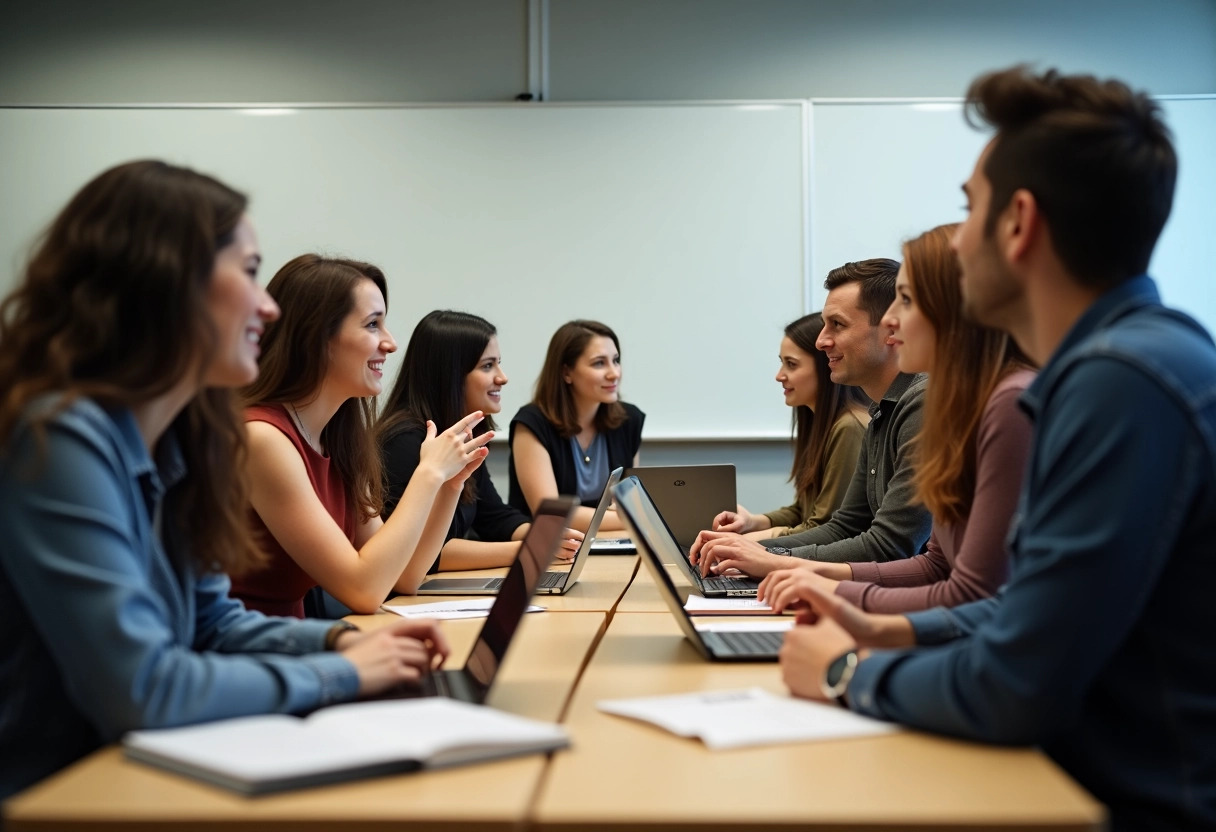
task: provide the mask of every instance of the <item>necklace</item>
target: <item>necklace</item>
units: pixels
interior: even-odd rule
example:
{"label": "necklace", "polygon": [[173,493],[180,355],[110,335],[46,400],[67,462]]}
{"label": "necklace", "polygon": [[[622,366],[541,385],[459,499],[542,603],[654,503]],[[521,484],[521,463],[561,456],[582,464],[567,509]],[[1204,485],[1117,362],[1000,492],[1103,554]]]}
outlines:
{"label": "necklace", "polygon": [[586,448],[583,448],[581,444],[578,444],[578,448],[584,463],[589,465],[592,461],[592,452],[595,448],[596,437],[598,439],[598,433],[591,441]]}
{"label": "necklace", "polygon": [[316,446],[313,441],[311,436],[298,412],[298,411],[293,403],[288,403],[291,409],[297,424],[310,447],[317,451]]}

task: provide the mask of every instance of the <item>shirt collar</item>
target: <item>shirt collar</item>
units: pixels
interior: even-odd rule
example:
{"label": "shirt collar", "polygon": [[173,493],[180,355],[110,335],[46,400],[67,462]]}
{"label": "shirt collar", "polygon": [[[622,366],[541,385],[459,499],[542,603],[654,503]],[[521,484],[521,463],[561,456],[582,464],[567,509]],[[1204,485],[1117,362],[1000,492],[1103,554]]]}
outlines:
{"label": "shirt collar", "polygon": [[882,402],[897,402],[904,394],[912,383],[918,379],[919,375],[900,372],[888,387],[881,400],[871,404],[869,411],[872,418],[881,413]]}
{"label": "shirt collar", "polygon": [[139,477],[147,476],[160,494],[182,481],[186,477],[187,469],[180,443],[171,426],[162,436],[155,449],[155,460],[145,445],[133,412],[127,407],[106,408],[107,413],[117,429],[119,443],[131,466],[132,472]]}
{"label": "shirt collar", "polygon": [[1022,405],[1033,418],[1039,412],[1046,392],[1068,365],[1070,354],[1096,332],[1105,328],[1132,309],[1147,305],[1160,303],[1160,296],[1155,283],[1147,274],[1126,281],[1113,289],[1101,295],[1078,319],[1020,398]]}

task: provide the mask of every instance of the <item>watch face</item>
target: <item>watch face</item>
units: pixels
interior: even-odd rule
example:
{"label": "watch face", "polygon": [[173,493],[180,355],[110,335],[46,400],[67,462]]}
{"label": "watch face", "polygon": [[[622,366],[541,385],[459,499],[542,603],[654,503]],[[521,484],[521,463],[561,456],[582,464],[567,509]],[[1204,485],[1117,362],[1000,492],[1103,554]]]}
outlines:
{"label": "watch face", "polygon": [[784,555],[789,555],[791,550],[785,547],[776,546],[768,548],[768,551],[773,554]]}
{"label": "watch face", "polygon": [[828,668],[825,675],[825,681],[827,686],[833,688],[839,685],[848,664],[848,660],[851,653],[845,653],[836,659]]}

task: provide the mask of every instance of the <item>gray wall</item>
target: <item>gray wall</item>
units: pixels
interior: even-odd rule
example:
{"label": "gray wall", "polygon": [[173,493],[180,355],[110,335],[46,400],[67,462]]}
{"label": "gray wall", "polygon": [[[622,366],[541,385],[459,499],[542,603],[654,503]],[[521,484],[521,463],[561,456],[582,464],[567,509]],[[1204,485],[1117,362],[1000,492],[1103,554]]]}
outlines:
{"label": "gray wall", "polygon": [[[640,100],[961,95],[970,77],[985,69],[1021,61],[1122,77],[1156,94],[1216,93],[1216,0],[1024,0],[1013,4],[970,0],[549,0],[549,87],[552,100]],[[0,104],[508,101],[527,88],[527,4],[522,0],[351,0],[341,3],[291,0],[215,0],[201,5],[145,0],[43,0],[8,5],[0,32]],[[646,464],[731,461],[739,467],[739,499],[757,510],[787,502],[789,453],[785,443],[666,443],[647,443],[643,453]],[[505,454],[495,452],[492,469],[505,487]],[[702,370],[716,384],[711,363]],[[775,343],[777,333],[755,333]]]}

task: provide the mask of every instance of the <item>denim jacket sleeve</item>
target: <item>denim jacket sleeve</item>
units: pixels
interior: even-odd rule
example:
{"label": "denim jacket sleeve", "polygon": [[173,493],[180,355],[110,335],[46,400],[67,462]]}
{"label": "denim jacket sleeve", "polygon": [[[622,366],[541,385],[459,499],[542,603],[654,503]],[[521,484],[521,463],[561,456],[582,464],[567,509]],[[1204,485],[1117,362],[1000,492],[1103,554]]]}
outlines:
{"label": "denim jacket sleeve", "polygon": [[353,698],[358,688],[353,665],[336,653],[320,653],[300,657],[276,655],[319,650],[327,622],[276,621],[248,611],[227,596],[228,579],[220,574],[196,579],[190,568],[176,572],[152,530],[140,483],[157,476],[145,454],[143,465],[122,442],[121,430],[94,405],[74,407],[47,425],[46,442],[38,443],[24,427],[12,438],[0,470],[0,526],[8,532],[0,564],[17,597],[21,599],[37,657],[53,663],[70,701],[108,741],[133,728],[170,726],[256,713],[305,711],[327,702]]}
{"label": "denim jacket sleeve", "polygon": [[[936,642],[944,637],[967,635],[932,648],[877,654],[860,665],[848,692],[852,706],[861,712],[956,736],[1007,743],[1040,743],[1060,726],[1074,720],[1091,685],[1136,623],[1182,529],[1186,502],[1195,491],[1206,455],[1196,430],[1164,390],[1139,369],[1113,358],[1088,360],[1083,384],[1065,376],[1052,396],[1055,412],[1039,418],[1053,428],[1038,438],[1029,469],[1023,519],[1013,545],[1012,578],[998,598],[961,607],[949,613],[933,609],[912,617],[919,638]],[[1136,511],[1119,510],[1131,493],[1135,493]],[[1153,426],[1152,441],[1145,434],[1145,425]]]}

